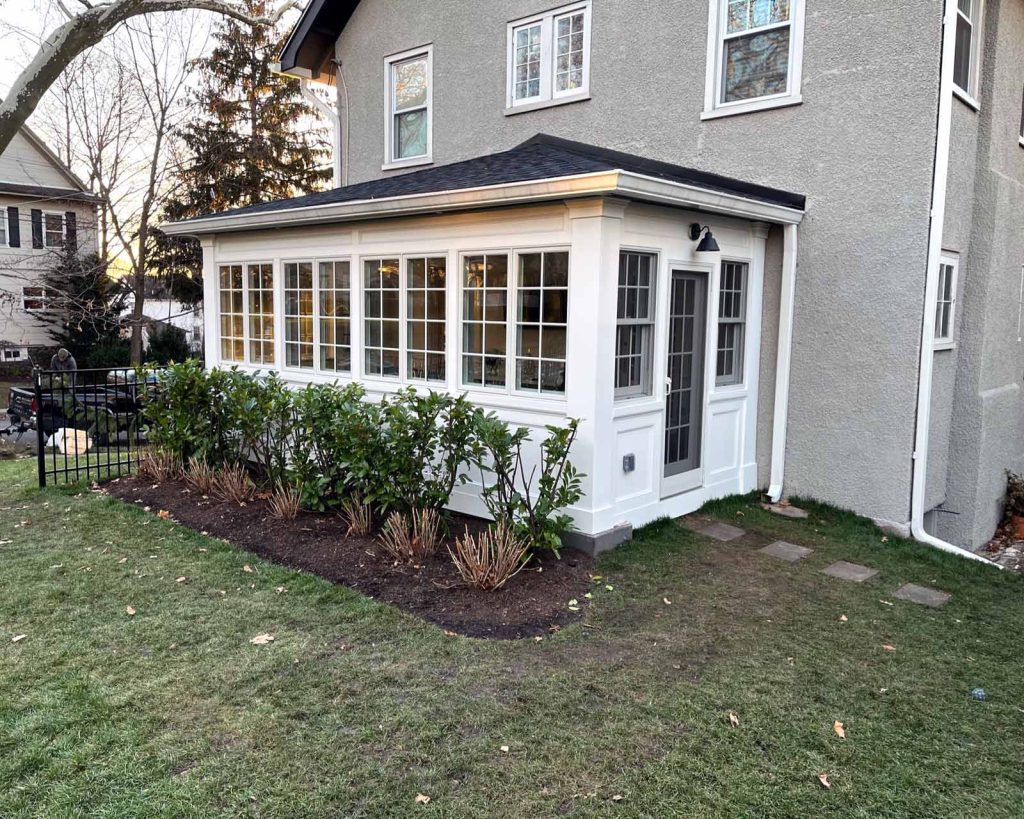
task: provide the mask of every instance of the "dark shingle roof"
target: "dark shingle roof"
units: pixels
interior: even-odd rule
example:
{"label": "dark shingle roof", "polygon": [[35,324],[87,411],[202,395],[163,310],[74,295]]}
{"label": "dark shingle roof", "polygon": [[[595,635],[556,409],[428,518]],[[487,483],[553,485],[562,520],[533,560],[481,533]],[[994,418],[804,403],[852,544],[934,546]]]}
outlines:
{"label": "dark shingle roof", "polygon": [[210,216],[257,214],[359,201],[378,200],[411,195],[436,193],[613,171],[629,172],[800,210],[805,206],[805,196],[680,166],[541,134],[507,151],[382,179],[347,186],[294,198],[263,203]]}
{"label": "dark shingle roof", "polygon": [[89,192],[70,189],[31,185],[0,181],[0,193],[29,196],[44,201],[78,201],[92,203],[101,203],[102,198]]}

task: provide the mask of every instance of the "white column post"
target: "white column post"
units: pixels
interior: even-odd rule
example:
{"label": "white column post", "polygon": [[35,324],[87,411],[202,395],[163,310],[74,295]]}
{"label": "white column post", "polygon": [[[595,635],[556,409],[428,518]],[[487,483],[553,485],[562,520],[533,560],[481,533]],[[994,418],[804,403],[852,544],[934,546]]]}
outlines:
{"label": "white column post", "polygon": [[578,438],[572,453],[573,462],[587,475],[583,482],[585,496],[574,511],[579,532],[588,535],[597,535],[613,526],[615,458],[613,412],[614,396],[614,362],[619,248],[621,243],[623,215],[628,202],[606,198],[567,201],[571,238],[569,324],[567,344],[567,411],[570,416],[582,419]]}
{"label": "white column post", "polygon": [[211,235],[205,235],[199,238],[202,250],[202,269],[204,296],[204,354],[207,369],[214,367],[219,363],[220,349],[219,316],[220,316],[219,281],[215,256],[216,238]]}

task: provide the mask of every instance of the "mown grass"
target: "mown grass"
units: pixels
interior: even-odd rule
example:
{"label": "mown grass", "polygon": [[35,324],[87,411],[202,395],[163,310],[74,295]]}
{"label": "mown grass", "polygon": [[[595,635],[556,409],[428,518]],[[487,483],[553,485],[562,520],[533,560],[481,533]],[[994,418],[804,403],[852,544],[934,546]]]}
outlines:
{"label": "mown grass", "polygon": [[[816,548],[813,556],[795,568],[754,554],[758,539],[716,545],[668,521],[647,528],[633,543],[601,560],[586,621],[537,642],[484,642],[455,637],[349,590],[271,564],[119,502],[81,489],[37,491],[31,462],[0,463],[0,541],[0,607],[0,816],[753,816],[1019,816],[1024,794],[1023,586],[1020,579],[890,538],[854,517],[810,504],[812,519],[796,524],[767,515],[749,497],[716,504],[708,514]],[[938,612],[891,599],[891,591],[908,579],[953,591],[954,600]],[[864,585],[842,584],[817,571],[837,558],[869,563],[882,573]],[[272,646],[252,646],[249,638],[266,631],[276,636]],[[986,703],[969,699],[975,686],[987,689]],[[832,733],[835,719],[846,724],[846,741]],[[834,787],[826,791],[816,777],[827,772]]]}

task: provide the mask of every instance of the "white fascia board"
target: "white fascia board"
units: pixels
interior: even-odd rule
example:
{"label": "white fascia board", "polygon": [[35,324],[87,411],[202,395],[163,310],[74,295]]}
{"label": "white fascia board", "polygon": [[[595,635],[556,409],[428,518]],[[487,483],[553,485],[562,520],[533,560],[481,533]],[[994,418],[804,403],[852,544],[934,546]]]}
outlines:
{"label": "white fascia board", "polygon": [[607,171],[594,173],[441,192],[290,208],[261,213],[215,216],[160,226],[169,235],[199,235],[352,221],[524,204],[591,196],[618,195],[650,202],[784,224],[799,224],[804,214],[800,210],[675,182],[619,171]]}

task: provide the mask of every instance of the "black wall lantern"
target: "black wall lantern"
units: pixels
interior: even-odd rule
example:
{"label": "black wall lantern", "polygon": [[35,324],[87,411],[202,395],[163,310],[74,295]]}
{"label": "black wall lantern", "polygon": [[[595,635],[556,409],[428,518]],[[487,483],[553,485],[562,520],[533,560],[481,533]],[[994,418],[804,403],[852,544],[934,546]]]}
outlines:
{"label": "black wall lantern", "polygon": [[695,252],[720,252],[720,248],[711,231],[710,227],[706,226],[702,226],[698,223],[691,223],[689,231],[690,239],[694,241],[700,240]]}

